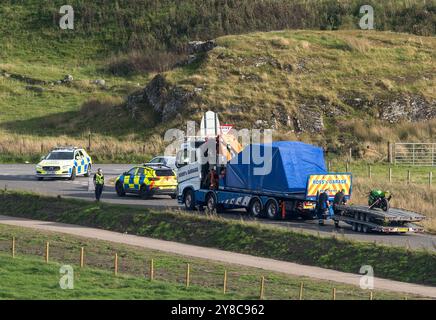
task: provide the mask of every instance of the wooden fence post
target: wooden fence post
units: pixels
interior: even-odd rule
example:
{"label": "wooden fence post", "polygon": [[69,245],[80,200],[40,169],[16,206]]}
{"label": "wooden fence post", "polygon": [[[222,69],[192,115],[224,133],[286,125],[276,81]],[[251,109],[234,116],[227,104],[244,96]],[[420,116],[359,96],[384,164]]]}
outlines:
{"label": "wooden fence post", "polygon": [[154,280],[154,259],[151,259],[150,264],[150,272],[149,276],[151,282],[152,281]]}
{"label": "wooden fence post", "polygon": [[368,165],[368,175],[369,179],[372,179],[372,166],[370,165]]}
{"label": "wooden fence post", "polygon": [[88,151],[91,151],[91,146],[92,134],[90,129],[88,132]]}
{"label": "wooden fence post", "polygon": [[224,270],[224,274],[223,287],[223,294],[226,294],[227,292],[227,270]]}
{"label": "wooden fence post", "polygon": [[350,165],[348,160],[346,163],[346,172],[350,172]]}
{"label": "wooden fence post", "polygon": [[15,258],[15,245],[16,241],[14,236],[12,239],[12,250],[11,248],[12,252],[12,258]]}
{"label": "wooden fence post", "polygon": [[410,184],[411,182],[411,172],[412,171],[408,170],[407,177],[407,183]]}
{"label": "wooden fence post", "polygon": [[373,300],[373,293],[371,290],[370,293],[369,300]]}
{"label": "wooden fence post", "polygon": [[46,244],[45,253],[45,259],[46,263],[49,263],[49,243],[47,240]]}
{"label": "wooden fence post", "polygon": [[117,276],[118,272],[118,255],[119,254],[115,253],[114,262],[114,275]]}
{"label": "wooden fence post", "polygon": [[265,280],[264,276],[261,277],[260,292],[260,300],[263,300],[264,298],[264,284]]}
{"label": "wooden fence post", "polygon": [[80,268],[83,268],[84,266],[84,247],[81,247],[80,256]]}
{"label": "wooden fence post", "polygon": [[328,171],[331,172],[332,170],[332,163],[330,160],[328,163]]}
{"label": "wooden fence post", "polygon": [[390,166],[389,171],[389,181],[391,184],[392,180],[392,169]]}
{"label": "wooden fence post", "polygon": [[433,172],[429,172],[429,188],[433,187],[432,186]]}
{"label": "wooden fence post", "polygon": [[333,288],[332,293],[332,299],[335,300],[336,300],[336,288]]}
{"label": "wooden fence post", "polygon": [[300,287],[299,296],[299,300],[303,300],[303,296],[304,284],[305,283],[301,282]]}
{"label": "wooden fence post", "polygon": [[391,165],[393,162],[393,156],[392,143],[390,142],[388,142],[388,161]]}
{"label": "wooden fence post", "polygon": [[188,262],[187,266],[186,275],[186,288],[189,288],[190,284],[190,265]]}

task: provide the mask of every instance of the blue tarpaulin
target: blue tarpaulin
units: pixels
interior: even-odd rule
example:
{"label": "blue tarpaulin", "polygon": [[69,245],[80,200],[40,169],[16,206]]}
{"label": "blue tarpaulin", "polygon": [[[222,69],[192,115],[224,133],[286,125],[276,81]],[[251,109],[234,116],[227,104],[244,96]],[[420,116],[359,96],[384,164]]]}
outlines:
{"label": "blue tarpaulin", "polygon": [[248,190],[259,192],[276,193],[305,193],[309,174],[323,174],[327,173],[322,148],[317,147],[299,142],[275,142],[271,144],[259,144],[247,146],[244,150],[227,165],[226,182],[226,187],[235,189]]}

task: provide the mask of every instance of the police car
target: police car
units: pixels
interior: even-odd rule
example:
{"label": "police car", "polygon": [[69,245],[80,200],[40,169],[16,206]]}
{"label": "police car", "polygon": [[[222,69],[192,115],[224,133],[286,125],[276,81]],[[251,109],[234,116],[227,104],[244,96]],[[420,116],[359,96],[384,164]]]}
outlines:
{"label": "police car", "polygon": [[46,178],[66,178],[73,180],[78,176],[90,177],[92,165],[92,160],[85,150],[83,149],[72,147],[63,147],[61,148],[57,148],[53,150],[46,156],[42,158],[41,162],[36,165],[36,176],[40,181]]}
{"label": "police car", "polygon": [[115,188],[118,196],[123,197],[128,193],[138,194],[143,199],[147,199],[151,198],[155,195],[167,195],[174,199],[177,197],[177,181],[175,173],[171,168],[163,165],[143,164],[145,165],[137,166],[119,176],[115,181]]}

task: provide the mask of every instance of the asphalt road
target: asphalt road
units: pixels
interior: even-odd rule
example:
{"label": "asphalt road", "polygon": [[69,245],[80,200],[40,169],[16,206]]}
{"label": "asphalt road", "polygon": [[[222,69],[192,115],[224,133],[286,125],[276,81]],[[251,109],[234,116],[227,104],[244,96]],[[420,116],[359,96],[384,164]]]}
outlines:
{"label": "asphalt road", "polygon": [[[60,195],[64,197],[81,199],[91,201],[93,200],[93,192],[88,190],[89,179],[84,177],[78,177],[75,181],[59,180],[51,180],[37,181],[34,175],[34,165],[0,165],[0,188],[6,188],[10,190],[14,190],[29,191],[53,196]],[[321,227],[314,221],[280,221],[258,220],[263,223],[273,224],[299,231],[324,236],[330,236],[334,235],[354,240],[373,242],[389,245],[406,247],[412,249],[424,249],[436,251],[436,236],[425,234],[387,235],[372,233],[374,234],[364,234],[353,232],[348,225],[343,224],[340,229],[335,229],[332,223],[327,223],[325,227]],[[134,195],[128,196],[120,199],[116,194],[113,186],[107,185],[103,197],[103,201],[110,203],[135,205],[162,210],[167,209],[181,209],[176,200],[173,200],[166,196],[157,197],[156,199],[147,200],[143,200]],[[133,165],[94,165],[94,169],[101,167],[106,177],[106,181],[112,180],[120,174],[130,169]],[[245,216],[243,211],[235,211],[222,215],[226,218],[231,219],[236,219],[253,220],[253,218]]]}

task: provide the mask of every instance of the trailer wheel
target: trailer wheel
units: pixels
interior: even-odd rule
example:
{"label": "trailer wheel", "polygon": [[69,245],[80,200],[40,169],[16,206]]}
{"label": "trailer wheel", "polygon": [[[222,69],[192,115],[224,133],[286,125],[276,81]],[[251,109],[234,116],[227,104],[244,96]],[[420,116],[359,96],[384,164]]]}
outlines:
{"label": "trailer wheel", "polygon": [[217,203],[215,195],[213,193],[209,193],[206,198],[206,207],[209,213],[214,213],[217,208]]}
{"label": "trailer wheel", "polygon": [[357,230],[357,224],[356,223],[352,223],[352,230],[356,232]]}
{"label": "trailer wheel", "polygon": [[369,231],[369,227],[365,225],[363,225],[362,228],[363,233],[368,233]]}
{"label": "trailer wheel", "polygon": [[357,230],[358,232],[362,232],[362,224],[358,224],[357,226]]}
{"label": "trailer wheel", "polygon": [[269,219],[275,220],[280,218],[280,212],[278,202],[274,199],[269,199],[265,207],[265,211]]}
{"label": "trailer wheel", "polygon": [[263,217],[264,213],[262,209],[262,205],[261,201],[257,198],[253,198],[255,199],[252,199],[247,209],[249,215],[254,216],[252,217],[258,218]]}
{"label": "trailer wheel", "polygon": [[184,203],[186,210],[187,210],[191,211],[195,209],[195,196],[193,190],[189,189],[184,192]]}

